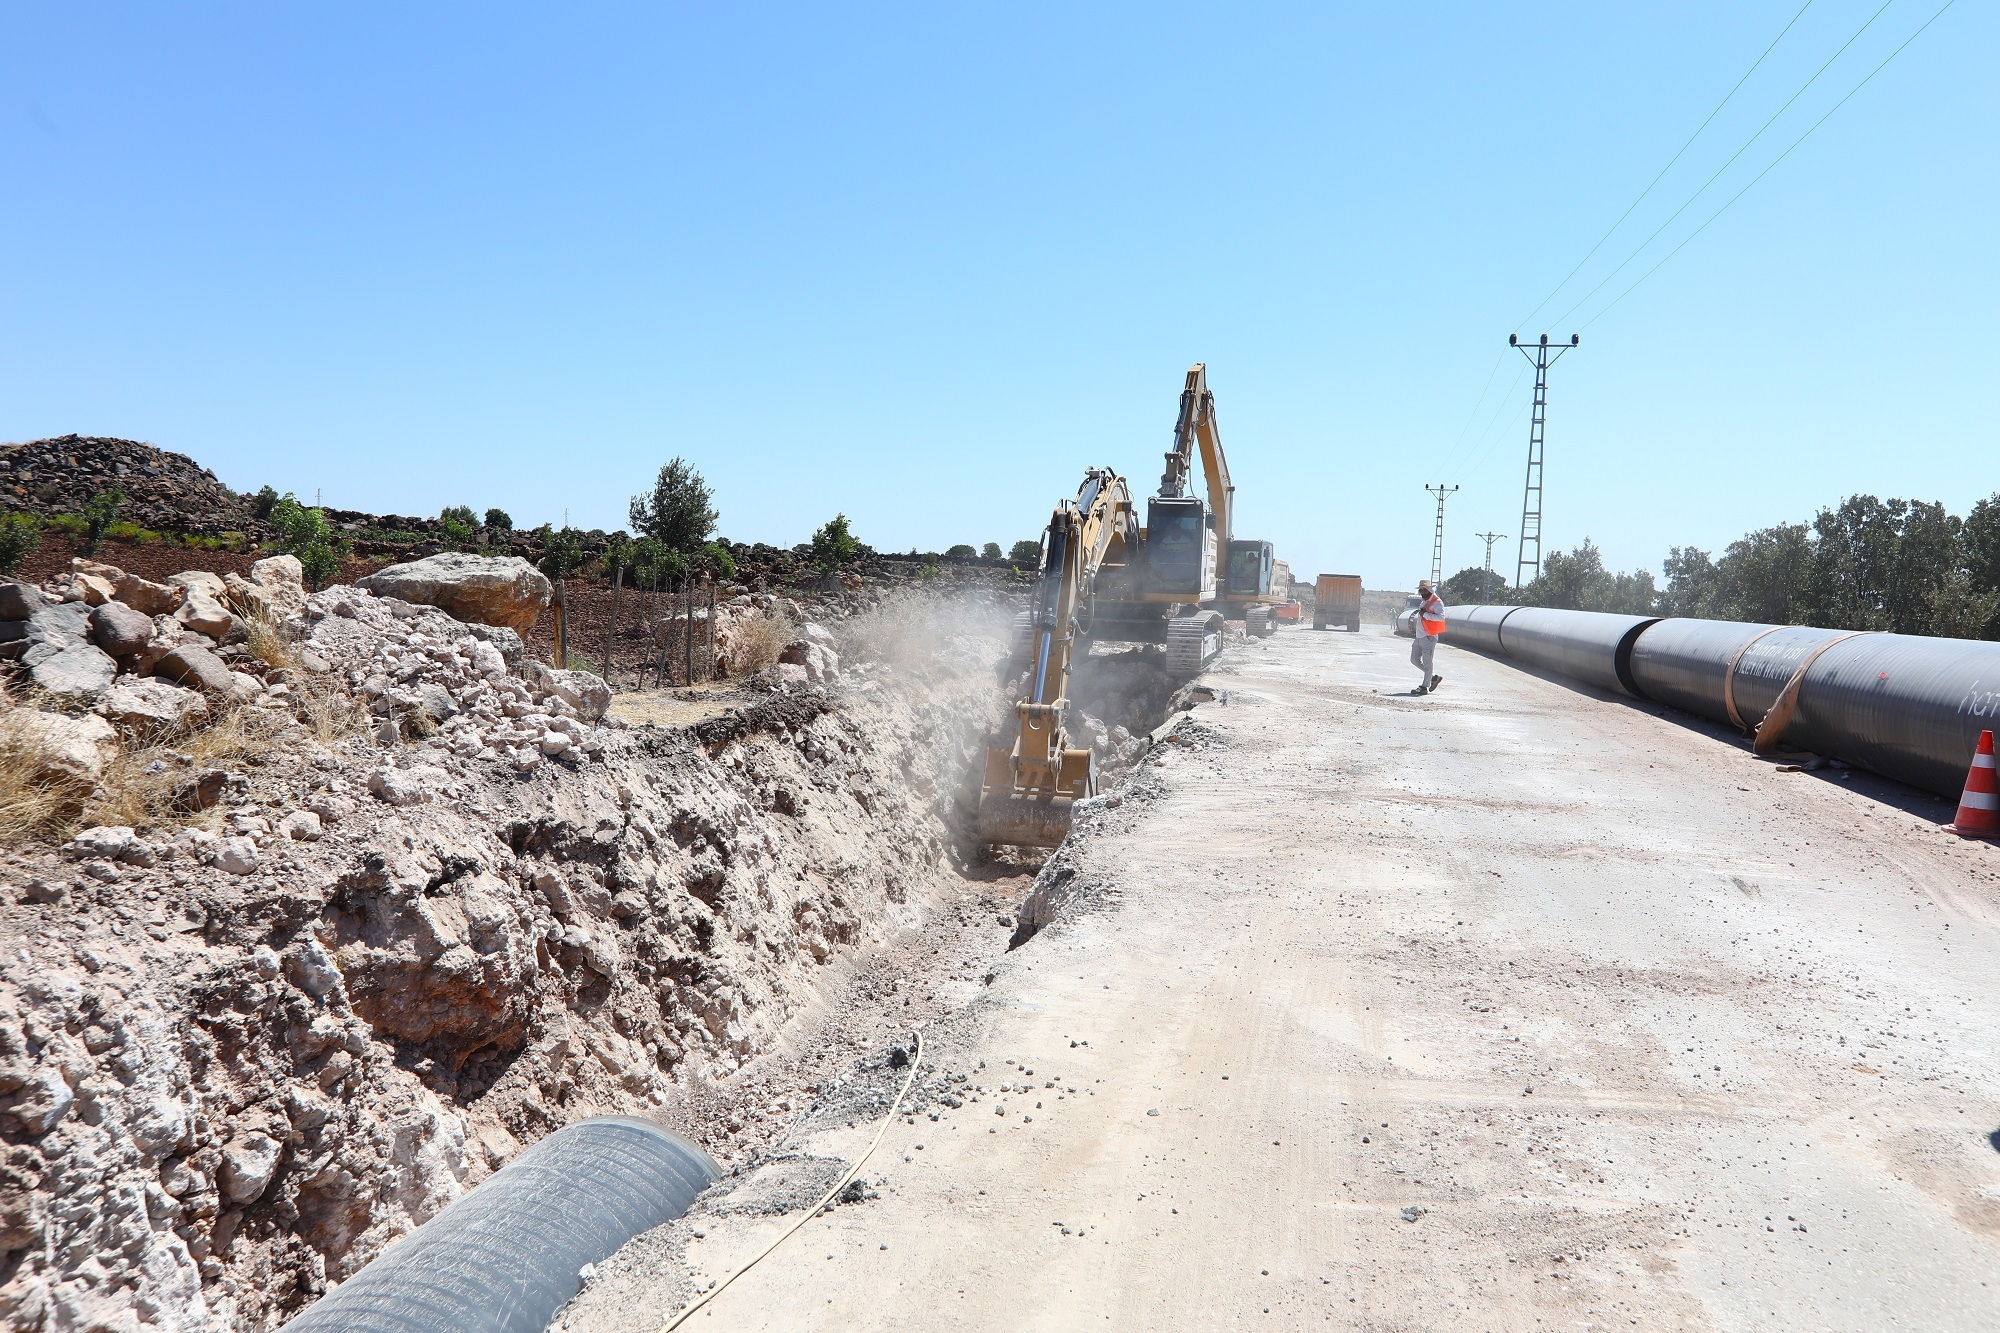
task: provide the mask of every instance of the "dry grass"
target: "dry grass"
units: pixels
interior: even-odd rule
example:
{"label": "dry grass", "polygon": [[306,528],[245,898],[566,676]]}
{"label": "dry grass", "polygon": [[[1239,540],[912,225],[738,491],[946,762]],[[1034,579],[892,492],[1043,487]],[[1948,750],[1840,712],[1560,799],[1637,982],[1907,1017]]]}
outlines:
{"label": "dry grass", "polygon": [[21,711],[11,709],[0,717],[0,846],[17,847],[26,843],[63,836],[76,822],[91,795],[92,783],[45,768],[39,744],[27,734],[26,717]]}
{"label": "dry grass", "polygon": [[363,730],[368,717],[337,684],[299,671],[293,677],[292,690],[300,705],[301,721],[317,741],[326,746]]}
{"label": "dry grass", "polygon": [[234,767],[253,760],[264,760],[280,743],[281,734],[288,729],[287,719],[257,709],[235,708],[216,714],[213,718],[123,750],[107,767],[102,783],[80,811],[79,826],[126,825],[139,830],[214,822],[216,813],[179,810],[172,799],[177,783],[206,769]]}
{"label": "dry grass", "polygon": [[731,665],[742,675],[752,675],[778,663],[785,648],[796,636],[794,628],[785,612],[774,610],[754,612],[742,620],[734,631]]}
{"label": "dry grass", "polygon": [[245,619],[245,645],[253,654],[272,668],[289,669],[297,667],[297,659],[285,637],[280,623],[266,612],[254,612]]}

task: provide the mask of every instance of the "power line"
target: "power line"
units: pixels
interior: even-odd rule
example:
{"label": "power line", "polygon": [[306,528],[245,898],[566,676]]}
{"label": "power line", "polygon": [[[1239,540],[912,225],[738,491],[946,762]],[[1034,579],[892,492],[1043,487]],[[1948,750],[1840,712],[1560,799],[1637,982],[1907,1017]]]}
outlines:
{"label": "power line", "polygon": [[1784,114],[1853,43],[1860,38],[1895,0],[1885,0],[1882,5],[1747,141],[1698,189],[1616,267],[1553,322],[1558,325],[1564,322],[1636,258],[1689,207]]}
{"label": "power line", "polygon": [[1582,325],[1586,328],[1607,313],[1669,261],[1752,188],[1874,78],[1877,74],[1951,7],[1955,0],[1946,0],[1945,4],[1797,139],[1713,214],[1642,275]]}
{"label": "power line", "polygon": [[1527,327],[1534,316],[1552,300],[1610,238],[1637,207],[1651,192],[1760,66],[1776,46],[1811,6],[1814,0],[1807,0],[1792,18],[1668,162],[1578,263],[1534,309],[1529,316],[1517,322],[1517,327]]}

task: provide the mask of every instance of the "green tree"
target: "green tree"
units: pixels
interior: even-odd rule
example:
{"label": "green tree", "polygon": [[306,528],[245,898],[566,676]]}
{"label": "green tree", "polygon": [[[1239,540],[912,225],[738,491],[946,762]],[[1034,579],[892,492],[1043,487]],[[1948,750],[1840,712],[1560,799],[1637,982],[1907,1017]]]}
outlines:
{"label": "green tree", "polygon": [[977,559],[977,551],[972,545],[960,543],[950,546],[944,553],[946,557],[957,559]]}
{"label": "green tree", "polygon": [[40,539],[39,525],[33,514],[13,513],[0,518],[0,574],[13,574],[25,558],[39,547]]}
{"label": "green tree", "polygon": [[633,496],[628,510],[633,529],[660,542],[667,549],[688,554],[697,550],[713,536],[718,516],[711,503],[711,491],[700,475],[678,456],[661,468],[650,496]]}
{"label": "green tree", "polygon": [[982,558],[989,561],[999,561],[1002,557],[1002,551],[998,543],[989,541],[983,545],[980,553]]}
{"label": "green tree", "polygon": [[713,577],[726,580],[735,578],[736,566],[733,556],[727,547],[715,542],[711,542],[704,545],[696,557],[697,564]]}
{"label": "green tree", "polygon": [[280,551],[294,555],[300,562],[302,577],[309,590],[316,591],[338,576],[340,555],[345,548],[338,541],[321,508],[302,506],[293,494],[288,492],[276,501],[269,512],[268,522],[276,534]]}
{"label": "green tree", "polygon": [[[1468,566],[1443,581],[1438,590],[1441,597],[1449,605],[1469,605],[1485,603],[1496,600],[1495,596],[1489,595],[1489,574],[1482,566]],[[1490,577],[1494,593],[1504,594],[1506,590],[1505,580],[1496,571]]]}
{"label": "green tree", "polygon": [[842,513],[837,515],[813,533],[810,544],[810,554],[815,565],[824,572],[832,572],[855,560],[860,553],[860,543],[852,536],[848,521]]}
{"label": "green tree", "polygon": [[86,554],[96,553],[100,545],[105,531],[115,522],[124,505],[125,498],[121,490],[114,488],[109,491],[96,494],[85,504],[83,514],[86,526],[85,539],[83,549]]}
{"label": "green tree", "polygon": [[1718,571],[1708,552],[1692,547],[1672,547],[1663,565],[1666,587],[1659,597],[1658,613],[1665,616],[1708,618],[1717,615]]}
{"label": "green tree", "polygon": [[1782,524],[1748,534],[1732,543],[1716,563],[1715,613],[1723,618],[1782,625],[1807,623],[1801,618],[1814,555],[1809,530],[1804,524]]}
{"label": "green tree", "polygon": [[268,519],[270,512],[281,497],[273,487],[265,484],[250,498],[249,509],[252,517],[260,521]]}
{"label": "green tree", "polygon": [[1039,567],[1041,558],[1041,544],[1039,540],[1024,540],[1014,542],[1008,553],[1007,558],[1011,564],[1030,567]]}
{"label": "green tree", "polygon": [[506,532],[511,532],[513,525],[513,521],[508,513],[501,509],[494,507],[487,510],[484,516],[484,526],[490,530]]}

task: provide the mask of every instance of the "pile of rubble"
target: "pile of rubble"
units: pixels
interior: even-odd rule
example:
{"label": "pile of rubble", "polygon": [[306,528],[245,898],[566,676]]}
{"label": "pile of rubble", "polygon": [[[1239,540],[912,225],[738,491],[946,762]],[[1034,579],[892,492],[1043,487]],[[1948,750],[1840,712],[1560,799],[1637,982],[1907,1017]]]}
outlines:
{"label": "pile of rubble", "polygon": [[154,530],[199,533],[254,530],[247,503],[188,457],[134,441],[73,435],[0,446],[0,489],[8,509],[45,515],[81,514],[92,497],[117,489],[125,498],[118,518]]}

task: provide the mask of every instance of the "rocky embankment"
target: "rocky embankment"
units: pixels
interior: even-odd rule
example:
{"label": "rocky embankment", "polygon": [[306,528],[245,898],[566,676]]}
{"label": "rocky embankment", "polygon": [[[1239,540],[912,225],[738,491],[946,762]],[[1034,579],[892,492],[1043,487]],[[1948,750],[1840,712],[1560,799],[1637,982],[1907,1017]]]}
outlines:
{"label": "rocky embankment", "polygon": [[[348,585],[306,597],[282,564],[229,584],[121,586],[116,571],[73,569],[58,587],[16,590],[0,617],[25,625],[1,751],[15,815],[26,792],[77,803],[49,815],[59,842],[21,836],[0,863],[0,1316],[8,1329],[270,1329],[544,1133],[591,1113],[672,1110],[769,1045],[841,954],[884,938],[923,915],[928,888],[952,874],[949,807],[999,706],[991,670],[1001,642],[978,624],[892,662],[855,664],[863,623],[799,639],[791,663],[733,708],[684,728],[628,727],[606,713],[602,681],[521,662],[516,636]],[[188,648],[217,666],[177,677],[161,665]],[[707,1145],[726,1161],[737,1153],[726,1132]],[[125,713],[118,691],[156,697]]]}

